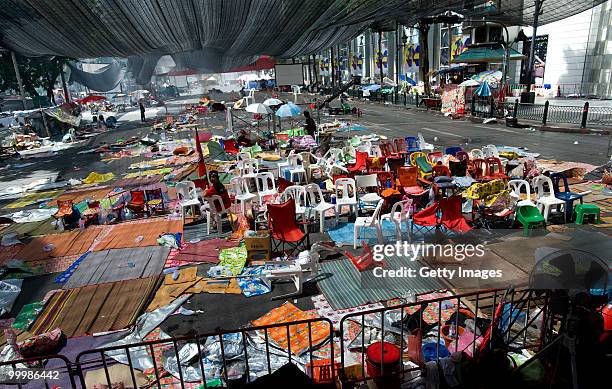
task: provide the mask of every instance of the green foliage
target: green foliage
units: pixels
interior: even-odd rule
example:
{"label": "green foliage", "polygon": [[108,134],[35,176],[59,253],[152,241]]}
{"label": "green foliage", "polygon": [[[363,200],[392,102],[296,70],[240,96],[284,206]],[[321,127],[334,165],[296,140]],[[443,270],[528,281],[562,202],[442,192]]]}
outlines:
{"label": "green foliage", "polygon": [[[36,89],[45,89],[47,98],[52,99],[54,85],[63,67],[70,59],[63,57],[52,57],[32,58],[21,56],[16,54],[18,64],[25,92],[33,97],[40,95]],[[10,52],[0,52],[0,91],[4,91],[10,89],[18,91],[18,85]]]}

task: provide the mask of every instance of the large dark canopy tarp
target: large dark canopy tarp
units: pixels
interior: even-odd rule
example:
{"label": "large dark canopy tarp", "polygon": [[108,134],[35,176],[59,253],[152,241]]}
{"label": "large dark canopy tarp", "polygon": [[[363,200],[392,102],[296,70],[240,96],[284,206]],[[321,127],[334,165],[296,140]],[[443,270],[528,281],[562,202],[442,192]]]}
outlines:
{"label": "large dark canopy tarp", "polygon": [[92,73],[81,70],[69,63],[68,65],[71,70],[70,77],[70,82],[77,82],[82,85],[84,85],[93,90],[103,92],[111,91],[120,83],[123,78],[123,72],[120,65],[117,61],[113,61],[111,64],[105,67],[98,72]]}
{"label": "large dark canopy tarp", "polygon": [[[345,42],[370,26],[398,22],[410,26],[420,18],[451,10],[473,18],[487,16],[488,20],[504,21],[510,24],[529,25],[533,20],[534,0],[263,0],[0,0],[0,45],[26,55],[59,55],[77,58],[88,58],[106,56],[131,58],[133,63],[139,62],[139,70],[143,77],[151,73],[161,55],[171,54],[176,64],[219,71],[249,64],[259,55],[289,57],[312,53],[335,44]],[[605,0],[544,0],[540,24],[546,24],[586,10]]]}

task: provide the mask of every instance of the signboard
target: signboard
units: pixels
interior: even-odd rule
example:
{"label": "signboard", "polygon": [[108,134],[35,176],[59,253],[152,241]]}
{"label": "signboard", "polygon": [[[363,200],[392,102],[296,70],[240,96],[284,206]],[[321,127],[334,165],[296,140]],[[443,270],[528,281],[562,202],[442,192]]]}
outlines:
{"label": "signboard", "polygon": [[304,85],[304,77],[303,66],[300,62],[299,64],[275,64],[275,77],[277,86]]}

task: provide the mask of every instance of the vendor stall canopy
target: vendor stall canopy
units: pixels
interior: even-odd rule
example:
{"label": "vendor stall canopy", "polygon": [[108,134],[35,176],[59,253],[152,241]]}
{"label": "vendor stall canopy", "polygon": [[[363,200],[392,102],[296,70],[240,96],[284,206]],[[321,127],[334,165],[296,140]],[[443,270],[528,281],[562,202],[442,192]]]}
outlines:
{"label": "vendor stall canopy", "polygon": [[[89,58],[106,56],[130,58],[130,68],[142,78],[152,74],[159,58],[164,55],[171,55],[178,66],[220,72],[252,63],[260,54],[286,58],[317,52],[324,48],[348,41],[369,27],[394,26],[396,22],[411,26],[424,16],[438,15],[450,10],[472,19],[485,17],[491,21],[502,21],[509,24],[528,25],[533,21],[534,0],[359,0],[90,0],[0,0],[0,46],[28,56],[59,55],[75,58]],[[547,0],[543,2],[540,24],[546,24],[579,13],[603,2],[604,0]]]}

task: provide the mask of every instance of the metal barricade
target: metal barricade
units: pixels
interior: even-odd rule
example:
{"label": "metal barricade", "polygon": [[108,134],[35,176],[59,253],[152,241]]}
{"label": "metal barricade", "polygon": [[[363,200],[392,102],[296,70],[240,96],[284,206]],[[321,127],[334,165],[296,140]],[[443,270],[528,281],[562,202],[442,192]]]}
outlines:
{"label": "metal barricade", "polygon": [[44,388],[48,389],[56,387],[69,388],[77,389],[72,363],[64,355],[51,355],[46,357],[26,358],[10,361],[0,362],[0,387],[35,388]]}
{"label": "metal barricade", "polygon": [[[256,374],[254,366],[258,366],[258,372],[262,373],[262,359],[264,363],[263,373],[270,374],[281,366],[272,362],[273,357],[281,360],[283,364],[297,360],[310,364],[310,375],[314,376],[313,355],[317,347],[329,343],[330,355],[334,355],[333,326],[330,320],[323,318],[315,318],[306,320],[252,327],[236,330],[230,330],[192,336],[172,338],[83,351],[76,358],[75,367],[82,386],[86,387],[84,379],[86,371],[103,368],[107,384],[111,387],[112,381],[109,371],[109,366],[118,360],[130,367],[132,384],[138,388],[134,371],[135,366],[142,370],[142,356],[148,356],[150,364],[147,369],[155,375],[154,387],[161,388],[161,379],[172,379],[169,374],[174,373],[175,384],[184,387],[185,382],[195,382],[209,388],[211,380],[223,378],[227,382],[231,377],[227,368],[241,360],[244,364],[245,381],[250,383]],[[171,364],[175,371],[170,372],[158,365],[154,355],[161,350],[175,361]],[[298,334],[307,337],[307,346],[293,338]],[[215,373],[208,362],[214,360],[221,368]],[[331,363],[330,370],[332,381],[336,378],[337,373]],[[183,365],[184,359],[192,361],[197,367]],[[327,336],[320,338],[321,328],[329,330]],[[213,358],[209,352],[210,348],[219,350]]]}
{"label": "metal barricade", "polygon": [[[435,359],[440,360],[441,340],[445,342],[448,337],[442,330],[447,326],[454,327],[454,334],[459,334],[459,313],[472,312],[474,316],[474,336],[468,346],[459,350],[459,337],[449,344],[450,352],[467,351],[474,355],[478,352],[478,331],[484,338],[486,333],[492,331],[495,325],[500,332],[500,338],[505,339],[509,350],[514,351],[522,349],[538,349],[543,345],[545,330],[540,331],[537,335],[537,339],[533,339],[535,330],[529,330],[536,320],[544,320],[548,298],[546,294],[536,295],[535,291],[527,290],[513,290],[507,293],[505,289],[493,289],[431,299],[355,313],[348,314],[340,320],[340,372],[352,365],[347,364],[349,348],[345,345],[350,321],[361,325],[361,331],[353,341],[357,340],[358,370],[363,373],[359,379],[349,378],[344,375],[340,377],[346,383],[378,378],[390,375],[406,374],[421,368],[406,368],[403,363],[403,357],[407,343],[407,338],[410,333],[403,325],[404,321],[411,317],[415,312],[420,313],[418,318],[412,319],[420,321],[417,328],[423,328],[423,315],[420,310],[427,306],[437,314],[437,325],[431,328],[437,328],[432,340],[435,345]],[[371,339],[366,339],[366,330],[368,326],[378,330],[374,341],[386,340],[388,335],[399,341],[397,345],[400,350],[400,370],[385,373],[385,366],[381,363],[378,367],[379,372],[376,376],[368,375],[366,367],[366,357],[365,348]],[[454,310],[453,315],[447,321],[448,325],[442,326],[443,310],[442,306],[448,303],[452,303]],[[501,317],[495,315],[503,298]],[[481,331],[477,330],[479,323],[489,323]],[[530,311],[536,308],[540,308],[537,314],[530,316]],[[422,334],[424,339],[428,334]]]}

